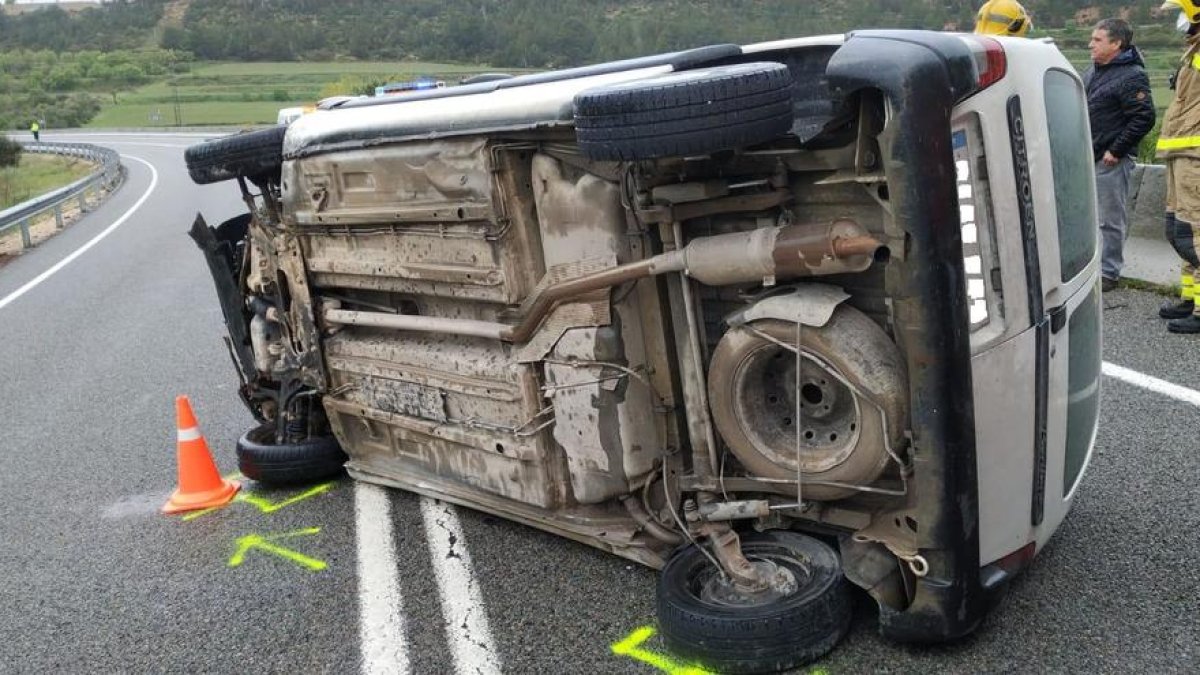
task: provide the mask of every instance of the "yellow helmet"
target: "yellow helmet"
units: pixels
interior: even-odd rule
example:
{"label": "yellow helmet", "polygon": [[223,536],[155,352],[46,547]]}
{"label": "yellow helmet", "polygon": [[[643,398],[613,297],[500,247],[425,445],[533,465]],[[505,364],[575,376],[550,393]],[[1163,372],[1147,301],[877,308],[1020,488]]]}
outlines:
{"label": "yellow helmet", "polygon": [[1161,10],[1167,10],[1173,8],[1178,8],[1190,23],[1200,23],[1200,7],[1192,0],[1166,0],[1160,7]]}
{"label": "yellow helmet", "polygon": [[[1014,0],[988,0],[979,10],[974,32],[980,34],[1003,35],[1025,37],[1032,25],[1032,20],[1022,5]],[[1179,0],[1190,4],[1191,0]]]}

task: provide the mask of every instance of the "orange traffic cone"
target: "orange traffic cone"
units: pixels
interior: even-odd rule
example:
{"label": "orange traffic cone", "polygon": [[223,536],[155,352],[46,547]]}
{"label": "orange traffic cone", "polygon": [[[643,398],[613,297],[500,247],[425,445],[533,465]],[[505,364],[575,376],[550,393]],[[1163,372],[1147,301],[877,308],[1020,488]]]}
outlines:
{"label": "orange traffic cone", "polygon": [[162,512],[168,514],[221,506],[230,502],[240,487],[238,482],[221,478],[213,460],[205,439],[201,433],[187,397],[181,395],[176,398],[177,434],[178,488],[162,508]]}

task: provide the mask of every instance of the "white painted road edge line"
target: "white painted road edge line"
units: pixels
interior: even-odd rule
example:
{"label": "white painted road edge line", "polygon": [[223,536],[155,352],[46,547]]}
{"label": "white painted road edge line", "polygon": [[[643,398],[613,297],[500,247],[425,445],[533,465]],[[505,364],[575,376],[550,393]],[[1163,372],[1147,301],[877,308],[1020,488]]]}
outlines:
{"label": "white painted road edge line", "polygon": [[360,635],[362,665],[361,672],[365,675],[407,675],[410,671],[403,610],[403,602],[398,580],[398,569],[396,564],[389,496],[386,490],[378,486],[356,481],[354,489],[355,504]]}
{"label": "white painted road edge line", "polygon": [[[65,138],[88,137],[139,137],[143,138],[164,137],[208,138],[234,134],[236,131],[218,131],[208,132],[180,132],[158,131],[134,132],[105,132],[101,131],[83,132],[52,133],[48,135],[43,132],[45,142],[56,142],[60,139]],[[28,134],[22,133],[9,134],[20,139]]]}
{"label": "white painted road edge line", "polygon": [[123,224],[137,211],[153,192],[158,182],[158,172],[150,163],[140,158],[128,155],[122,155],[123,158],[131,159],[143,164],[151,171],[151,181],[145,192],[126,212],[110,225],[75,251],[24,285],[0,300],[0,310],[62,269],[106,237]]}
{"label": "white painted road edge line", "polygon": [[446,637],[452,649],[456,672],[462,675],[499,675],[501,671],[499,656],[492,639],[479,585],[473,574],[471,561],[460,523],[453,506],[427,497],[421,497],[420,502],[431,559],[440,594]]}
{"label": "white painted road edge line", "polygon": [[1102,374],[1197,407],[1200,407],[1200,391],[1191,389],[1107,362],[1102,362]]}

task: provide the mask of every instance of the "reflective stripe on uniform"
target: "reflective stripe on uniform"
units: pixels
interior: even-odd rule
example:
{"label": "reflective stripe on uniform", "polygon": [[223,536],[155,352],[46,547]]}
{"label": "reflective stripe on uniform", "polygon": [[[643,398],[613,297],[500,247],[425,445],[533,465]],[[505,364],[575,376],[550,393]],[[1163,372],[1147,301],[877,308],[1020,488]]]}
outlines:
{"label": "reflective stripe on uniform", "polygon": [[1181,290],[1180,297],[1184,300],[1189,300],[1194,299],[1195,295],[1194,280],[1194,276],[1187,272],[1181,273],[1180,282]]}
{"label": "reflective stripe on uniform", "polygon": [[182,442],[199,440],[202,436],[198,427],[190,427],[192,428],[178,430],[178,441]]}
{"label": "reflective stripe on uniform", "polygon": [[1188,137],[1166,138],[1160,138],[1156,147],[1157,150],[1174,150],[1194,148],[1200,147],[1200,136],[1186,136]]}
{"label": "reflective stripe on uniform", "polygon": [[1021,17],[1014,17],[996,13],[989,13],[984,15],[981,20],[1002,25],[1012,30],[1019,29],[1019,24],[1016,28],[1012,28],[1013,24],[1017,24],[1021,19]]}

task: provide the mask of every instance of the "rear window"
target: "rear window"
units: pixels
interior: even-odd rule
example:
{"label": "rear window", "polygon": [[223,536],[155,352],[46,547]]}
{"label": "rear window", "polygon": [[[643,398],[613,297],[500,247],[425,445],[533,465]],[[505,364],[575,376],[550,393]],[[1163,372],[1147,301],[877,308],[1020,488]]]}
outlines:
{"label": "rear window", "polygon": [[1058,70],[1048,70],[1045,76],[1044,88],[1058,224],[1058,236],[1061,261],[1061,277],[1064,282],[1073,278],[1083,270],[1094,256],[1097,244],[1097,225],[1092,162],[1093,158],[1085,100],[1080,85],[1073,76]]}
{"label": "rear window", "polygon": [[1083,468],[1093,441],[1098,413],[1101,363],[1100,319],[1099,294],[1094,286],[1087,299],[1077,307],[1068,324],[1068,377],[1067,432],[1063,480],[1063,496],[1068,495],[1074,487]]}

